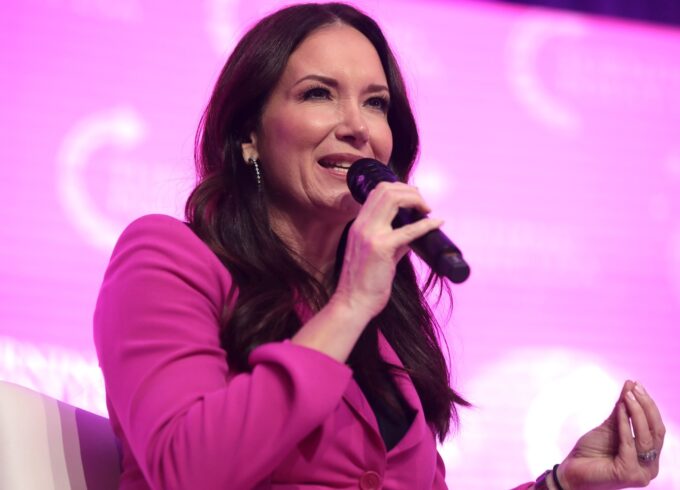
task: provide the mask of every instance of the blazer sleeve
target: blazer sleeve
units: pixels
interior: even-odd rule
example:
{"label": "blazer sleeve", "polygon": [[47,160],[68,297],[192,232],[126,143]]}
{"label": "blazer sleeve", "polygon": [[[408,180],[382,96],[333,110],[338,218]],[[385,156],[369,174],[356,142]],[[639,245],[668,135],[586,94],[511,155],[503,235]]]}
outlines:
{"label": "blazer sleeve", "polygon": [[432,490],[447,490],[448,488],[445,479],[445,474],[446,470],[444,462],[438,450],[437,453],[437,459],[436,463],[435,476],[432,488]]}
{"label": "blazer sleeve", "polygon": [[229,274],[214,254],[185,224],[170,217],[156,215],[142,218],[126,228],[115,248],[100,291],[94,317],[95,342],[106,385],[108,403],[147,481],[152,488],[195,489],[251,488],[269,475],[288,453],[335,409],[352,376],[348,367],[317,351],[287,342],[266,344],[254,349],[249,358],[251,373],[229,373],[224,351],[219,344],[219,321],[231,283]]}

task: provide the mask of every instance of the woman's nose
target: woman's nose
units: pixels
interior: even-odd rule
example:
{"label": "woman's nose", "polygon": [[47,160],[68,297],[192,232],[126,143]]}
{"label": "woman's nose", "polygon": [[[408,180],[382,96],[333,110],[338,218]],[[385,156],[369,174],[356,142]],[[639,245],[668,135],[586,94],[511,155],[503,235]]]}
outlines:
{"label": "woman's nose", "polygon": [[361,108],[354,103],[348,102],[341,107],[341,117],[336,129],[336,135],[340,140],[347,141],[356,146],[364,145],[369,140],[369,128]]}

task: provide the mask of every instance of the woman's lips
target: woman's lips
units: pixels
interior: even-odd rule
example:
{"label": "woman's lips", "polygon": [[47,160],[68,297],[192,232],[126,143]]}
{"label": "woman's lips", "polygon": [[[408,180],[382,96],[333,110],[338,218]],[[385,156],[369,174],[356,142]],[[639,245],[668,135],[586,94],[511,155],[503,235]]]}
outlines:
{"label": "woman's lips", "polygon": [[364,157],[360,155],[346,154],[332,154],[321,157],[318,161],[319,165],[336,173],[341,173],[345,175],[353,163]]}

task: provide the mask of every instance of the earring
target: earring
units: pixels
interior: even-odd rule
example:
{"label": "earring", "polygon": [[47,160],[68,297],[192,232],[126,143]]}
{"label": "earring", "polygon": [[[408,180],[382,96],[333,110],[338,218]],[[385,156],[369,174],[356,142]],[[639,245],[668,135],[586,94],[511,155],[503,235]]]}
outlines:
{"label": "earring", "polygon": [[258,189],[261,189],[262,183],[261,175],[260,170],[259,163],[260,163],[259,159],[250,157],[252,158],[249,158],[247,163],[252,166],[254,167]]}

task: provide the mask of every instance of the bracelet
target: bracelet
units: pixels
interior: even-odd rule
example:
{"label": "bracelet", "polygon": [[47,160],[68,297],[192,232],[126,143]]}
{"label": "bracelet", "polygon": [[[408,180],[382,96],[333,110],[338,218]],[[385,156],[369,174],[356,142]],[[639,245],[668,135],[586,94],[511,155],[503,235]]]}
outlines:
{"label": "bracelet", "polygon": [[534,485],[534,490],[549,490],[549,488],[546,481],[548,475],[550,474],[551,470],[547,470],[539,476],[536,481]]}
{"label": "bracelet", "polygon": [[555,464],[552,470],[553,475],[553,479],[558,489],[559,490],[564,490],[558,479],[557,472],[557,470],[559,466],[559,464]]}
{"label": "bracelet", "polygon": [[558,479],[557,474],[557,469],[559,466],[559,464],[555,464],[552,470],[547,470],[542,474],[538,477],[534,485],[534,490],[549,490],[549,488],[546,481],[549,474],[552,473],[554,482],[558,490],[564,490]]}

